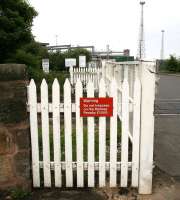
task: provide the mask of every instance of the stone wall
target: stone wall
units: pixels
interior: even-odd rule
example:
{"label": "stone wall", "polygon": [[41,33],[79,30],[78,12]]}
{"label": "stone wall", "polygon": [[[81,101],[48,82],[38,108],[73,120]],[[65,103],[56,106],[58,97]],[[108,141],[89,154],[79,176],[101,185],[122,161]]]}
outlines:
{"label": "stone wall", "polygon": [[27,114],[26,109],[26,86],[27,82],[26,77],[26,69],[25,65],[9,64],[1,64],[0,67],[0,189],[5,189],[13,187],[20,187],[24,189],[29,189],[31,184],[30,171],[30,139],[29,126]]}

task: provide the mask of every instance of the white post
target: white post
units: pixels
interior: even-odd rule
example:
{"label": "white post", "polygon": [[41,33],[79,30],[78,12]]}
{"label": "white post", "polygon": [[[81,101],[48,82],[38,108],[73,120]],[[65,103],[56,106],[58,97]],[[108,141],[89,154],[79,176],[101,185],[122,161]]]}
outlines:
{"label": "white post", "polygon": [[133,96],[134,103],[133,104],[133,135],[132,146],[133,144],[132,151],[132,187],[138,187],[139,179],[139,150],[140,132],[140,112],[141,94],[141,85],[139,77],[139,67],[137,66],[135,66],[135,79],[133,93],[134,93]]}
{"label": "white post", "polygon": [[[106,118],[104,117],[100,117],[99,120],[99,186],[101,187],[105,187],[106,181],[106,171],[105,167],[106,157]],[[105,83],[103,79],[101,79],[99,86],[99,97],[105,97],[106,95],[105,87]]]}
{"label": "white post", "polygon": [[42,133],[43,151],[43,163],[44,181],[44,186],[47,187],[51,187],[51,179],[50,162],[50,148],[49,131],[49,114],[48,97],[48,86],[44,78],[41,84],[41,115]]}
{"label": "white post", "polygon": [[[94,117],[88,117],[88,148],[88,187],[94,187],[95,183],[95,179],[94,181],[95,175],[94,169],[95,153],[95,146],[94,141],[95,143],[94,128],[95,128],[94,121]],[[87,97],[94,97],[94,86],[92,81],[90,81],[87,86]]]}
{"label": "white post", "polygon": [[122,88],[122,127],[121,144],[121,163],[122,161],[121,168],[121,187],[127,187],[128,175],[128,141],[129,123],[129,91],[128,74],[128,66],[125,66],[124,71],[124,78]]}
{"label": "white post", "polygon": [[38,127],[37,110],[37,97],[36,86],[34,80],[32,79],[30,83],[29,88],[28,98],[30,109],[30,124],[31,136],[32,162],[33,183],[33,186],[36,187],[40,187],[40,177],[39,160],[39,149],[38,132]]}
{"label": "white post", "polygon": [[70,81],[72,85],[73,83],[73,67],[71,67],[69,68],[70,76]]}
{"label": "white post", "polygon": [[84,96],[83,95],[83,89],[81,81],[78,79],[76,83],[75,89],[76,107],[76,143],[77,161],[77,187],[83,187],[84,185],[84,176],[83,159],[83,119],[84,118],[80,117],[80,97]]}
{"label": "white post", "polygon": [[53,136],[54,154],[54,164],[55,182],[55,186],[57,187],[61,187],[62,185],[61,168],[61,163],[60,165],[61,159],[61,151],[60,132],[60,87],[57,79],[54,79],[54,81],[52,87],[52,100],[53,118]]}
{"label": "white post", "polygon": [[117,183],[117,84],[115,80],[116,79],[113,79],[110,86],[110,96],[113,97],[113,115],[110,119],[110,187],[116,187]]}
{"label": "white post", "polygon": [[73,187],[73,179],[72,162],[72,120],[71,95],[71,87],[69,82],[67,78],[64,85],[64,122],[65,128],[64,126],[65,133],[64,131],[65,137],[65,154],[66,172],[66,187]]}
{"label": "white post", "polygon": [[155,74],[152,72],[155,72],[155,63],[151,62],[142,62],[141,65],[141,76],[142,90],[141,111],[141,126],[140,147],[140,166],[139,187],[139,193],[142,194],[151,194],[152,192],[152,179],[153,159],[153,153],[154,131],[154,114],[153,116],[154,109],[155,87]]}

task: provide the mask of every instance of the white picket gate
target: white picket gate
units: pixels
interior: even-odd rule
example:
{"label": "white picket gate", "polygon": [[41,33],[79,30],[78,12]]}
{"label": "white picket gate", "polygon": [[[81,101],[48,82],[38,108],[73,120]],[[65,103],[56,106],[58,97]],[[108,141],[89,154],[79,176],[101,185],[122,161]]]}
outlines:
{"label": "white picket gate", "polygon": [[[139,188],[139,193],[144,194],[150,194],[152,190],[153,149],[154,127],[154,120],[153,111],[155,86],[154,63],[147,62],[117,63],[104,62],[102,65],[102,78],[98,84],[99,88],[97,96],[102,97],[108,96],[113,97],[113,115],[109,120],[100,116],[98,120],[93,117],[88,117],[86,125],[85,118],[80,117],[80,98],[84,95],[82,82],[78,78],[75,85],[75,102],[72,102],[71,84],[67,78],[63,90],[63,102],[60,102],[60,87],[56,78],[52,86],[52,102],[48,103],[48,87],[45,80],[42,81],[41,88],[41,102],[37,103],[36,85],[32,79],[28,87],[28,108],[30,115],[30,121],[32,148],[32,161],[33,183],[34,187],[40,187],[40,169],[43,169],[43,173],[44,187],[50,187],[55,184],[55,187],[61,187],[64,185],[67,187],[84,187],[86,183],[86,171],[87,173],[87,187],[93,187],[97,186],[102,187],[108,185],[111,187],[127,187],[131,178],[131,186]],[[94,97],[95,94],[94,85],[91,78],[87,85],[87,97]],[[52,132],[51,132],[49,116],[52,112]],[[41,128],[38,122],[38,113],[41,113]],[[121,130],[117,127],[120,120],[121,122]],[[50,138],[53,138],[53,145],[50,145]],[[85,149],[87,148],[87,159],[85,159]],[[98,152],[94,151],[98,142]],[[65,170],[65,182],[63,182],[63,174]],[[107,70],[113,70],[119,71],[111,73]],[[42,131],[42,146],[40,149],[41,136]],[[54,171],[54,179],[53,181],[51,171]],[[61,139],[64,137],[64,145]],[[76,184],[73,177],[76,177]],[[73,116],[75,114],[75,124]],[[84,137],[86,133],[88,138]],[[87,134],[85,130],[87,126]],[[83,145],[87,143],[87,147]],[[73,147],[74,140],[76,141]],[[75,157],[72,156],[75,152]]]}

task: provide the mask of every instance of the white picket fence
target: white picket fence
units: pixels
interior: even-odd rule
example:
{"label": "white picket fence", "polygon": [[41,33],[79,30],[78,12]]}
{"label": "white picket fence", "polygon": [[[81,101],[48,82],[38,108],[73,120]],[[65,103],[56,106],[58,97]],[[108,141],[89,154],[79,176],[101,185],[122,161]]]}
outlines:
{"label": "white picket fence", "polygon": [[[64,83],[63,102],[60,102],[60,87],[56,78],[52,86],[52,102],[48,103],[48,87],[45,80],[42,81],[41,88],[41,102],[37,103],[36,85],[32,79],[28,88],[28,108],[30,115],[30,121],[32,148],[32,160],[33,182],[34,187],[40,187],[40,168],[43,168],[43,179],[45,187],[51,187],[54,183],[57,188],[62,186],[71,187],[75,186],[80,187],[85,187],[85,171],[87,171],[87,183],[88,187],[95,187],[95,185],[102,187],[108,185],[111,187],[127,187],[131,178],[131,186],[139,188],[139,193],[144,194],[150,194],[152,190],[153,149],[154,127],[154,118],[153,114],[154,106],[155,76],[153,72],[155,67],[154,63],[148,62],[116,63],[104,62],[102,65],[102,78],[99,82],[98,97],[104,97],[108,96],[113,97],[113,115],[110,119],[110,124],[105,117],[100,117],[97,122],[94,117],[87,117],[87,160],[85,160],[84,137],[85,118],[80,117],[80,99],[83,95],[83,84],[78,78],[75,85],[75,102],[72,102],[72,87],[68,79]],[[89,79],[87,86],[87,97],[94,97],[95,91],[93,79]],[[42,157],[40,160],[39,135],[42,130]],[[95,159],[95,152],[96,134],[98,134],[98,159]],[[73,126],[75,130],[76,145],[74,150],[72,145],[73,141]],[[51,134],[50,130],[50,126],[49,113],[52,113],[53,121]],[[38,113],[41,113],[41,127],[38,125]],[[64,134],[65,140],[64,148],[61,139],[62,134]],[[53,148],[50,148],[50,139],[53,135]],[[121,122],[121,133],[119,132],[118,125],[119,119]],[[65,171],[65,184],[62,179],[63,171]],[[72,156],[76,148],[76,161]],[[65,150],[65,158],[62,159],[63,147]],[[110,138],[109,144],[106,143],[108,133]],[[51,174],[52,169],[54,172],[54,181]],[[75,112],[75,125],[72,116]],[[50,151],[54,155],[50,160]],[[72,179],[76,175],[76,183]],[[98,173],[98,179],[95,175],[96,170]],[[109,160],[106,158],[109,150]],[[107,171],[110,177],[105,176]],[[64,133],[61,127],[63,123]],[[121,134],[121,139],[117,136]],[[112,70],[111,75],[109,70]],[[130,177],[128,171],[131,173]]]}
{"label": "white picket fence", "polygon": [[101,69],[103,68],[95,67],[90,67],[82,68],[70,67],[69,71],[70,75],[70,81],[72,85],[75,85],[78,79],[81,80],[82,84],[83,84],[83,88],[86,88],[87,84],[90,80],[92,81],[94,85],[94,89],[97,90],[98,90],[101,77]]}

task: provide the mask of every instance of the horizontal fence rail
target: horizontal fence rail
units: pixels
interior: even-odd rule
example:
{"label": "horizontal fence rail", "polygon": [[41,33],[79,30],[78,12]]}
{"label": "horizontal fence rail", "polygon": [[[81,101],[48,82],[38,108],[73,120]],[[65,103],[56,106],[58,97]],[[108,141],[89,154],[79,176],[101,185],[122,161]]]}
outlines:
{"label": "horizontal fence rail", "polygon": [[[132,187],[138,187],[140,193],[145,194],[151,193],[152,183],[152,174],[153,160],[152,156],[153,152],[153,111],[154,91],[155,75],[151,73],[154,69],[154,63],[131,62],[119,63],[103,61],[102,67],[94,71],[91,69],[83,68],[80,70],[70,68],[71,77],[69,82],[67,78],[64,84],[60,86],[56,78],[52,86],[52,101],[49,101],[48,86],[45,80],[42,81],[40,92],[40,102],[37,101],[38,94],[34,80],[31,81],[28,87],[28,102],[27,109],[30,115],[30,121],[32,148],[32,160],[33,182],[34,187],[40,187],[43,180],[44,187],[64,187],[86,187],[84,186],[93,187],[97,186],[102,187],[108,185],[113,188],[114,186],[127,187],[129,182]],[[109,117],[80,117],[80,98],[83,97],[113,97],[113,116]],[[92,73],[96,74],[98,78],[95,85]],[[63,93],[60,92],[60,87],[63,88]],[[148,99],[147,95],[147,89],[150,96]],[[152,86],[148,89],[148,84]],[[51,175],[54,170],[54,176]],[[152,121],[147,122],[148,119]]]}

